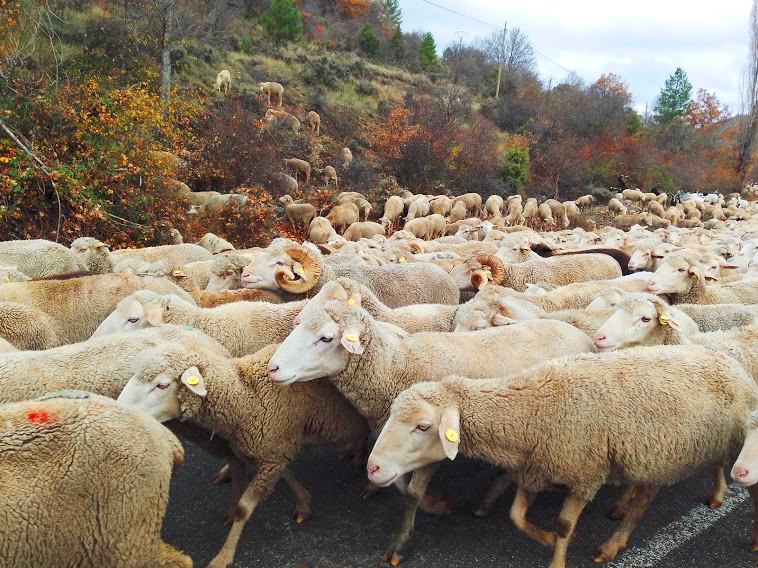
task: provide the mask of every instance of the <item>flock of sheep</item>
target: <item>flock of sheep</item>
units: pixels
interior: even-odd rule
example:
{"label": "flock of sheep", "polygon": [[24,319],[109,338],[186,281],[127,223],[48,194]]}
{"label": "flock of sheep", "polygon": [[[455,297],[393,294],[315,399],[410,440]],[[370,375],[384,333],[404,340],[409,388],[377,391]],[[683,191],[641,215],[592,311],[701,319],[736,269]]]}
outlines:
{"label": "flock of sheep", "polygon": [[[277,238],[266,247],[242,250],[210,232],[196,244],[183,243],[138,249],[114,250],[91,236],[76,239],[69,247],[43,240],[0,242],[0,499],[3,566],[191,567],[192,560],[160,539],[172,468],[184,460],[177,433],[228,463],[214,479],[232,483],[232,500],[225,509],[230,533],[210,567],[230,566],[244,525],[280,478],[295,494],[297,522],[310,518],[310,495],[288,466],[302,445],[342,442],[355,464],[368,466],[364,499],[393,484],[406,496],[402,521],[383,558],[396,566],[412,552],[415,512],[449,513],[449,502],[425,494],[440,461],[463,455],[495,464],[501,472],[486,491],[476,514],[484,517],[512,482],[518,487],[509,514],[516,528],[554,549],[551,568],[564,568],[568,544],[581,511],[605,483],[627,486],[610,514],[622,522],[594,554],[595,561],[612,560],[626,546],[635,525],[661,486],[678,482],[704,466],[715,472],[708,506],[720,507],[727,488],[723,467],[733,464],[731,477],[758,497],[758,206],[735,197],[680,195],[664,214],[681,212],[668,226],[569,228],[594,201],[589,195],[572,202],[520,200],[469,194],[454,198],[406,194],[388,199],[378,224],[367,220],[373,207],[361,194],[345,192],[325,218],[289,199],[283,199],[288,220],[308,231],[310,243]],[[538,527],[528,519],[528,509],[539,491],[558,488],[567,493],[554,530]],[[632,189],[615,200],[640,220],[655,218],[664,198]],[[758,521],[748,545],[758,551]],[[247,462],[258,466],[249,484]],[[629,217],[612,199],[618,217]],[[368,441],[378,437],[368,457]]]}

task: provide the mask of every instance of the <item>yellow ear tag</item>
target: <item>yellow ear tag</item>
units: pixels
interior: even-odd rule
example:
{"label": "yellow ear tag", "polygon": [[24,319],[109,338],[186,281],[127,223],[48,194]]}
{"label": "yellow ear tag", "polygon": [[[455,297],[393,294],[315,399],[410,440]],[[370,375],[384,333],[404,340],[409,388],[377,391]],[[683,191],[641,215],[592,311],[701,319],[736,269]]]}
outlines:
{"label": "yellow ear tag", "polygon": [[692,274],[692,278],[694,279],[698,279],[698,278],[697,274]]}
{"label": "yellow ear tag", "polygon": [[357,341],[357,336],[354,334],[347,334],[346,337],[347,340],[353,342]]}
{"label": "yellow ear tag", "polygon": [[483,271],[487,274],[491,274],[491,270],[490,269],[486,269]]}
{"label": "yellow ear tag", "polygon": [[303,268],[301,266],[299,269],[298,267],[298,272],[303,273],[305,272]]}
{"label": "yellow ear tag", "polygon": [[403,263],[406,262],[406,261],[405,257],[399,257],[399,262]]}
{"label": "yellow ear tag", "polygon": [[9,276],[6,277],[6,282],[10,282],[11,281]]}
{"label": "yellow ear tag", "polygon": [[356,303],[355,299],[351,298],[347,301],[348,304],[352,306],[356,304]]}
{"label": "yellow ear tag", "polygon": [[456,431],[452,429],[447,429],[445,435],[448,441],[452,442],[456,442],[458,439],[458,435]]}
{"label": "yellow ear tag", "polygon": [[193,375],[194,376],[190,376],[186,379],[186,383],[190,385],[197,385],[200,381],[198,377]]}
{"label": "yellow ear tag", "polygon": [[178,269],[173,272],[174,276],[180,276],[184,274],[182,270],[180,269]]}

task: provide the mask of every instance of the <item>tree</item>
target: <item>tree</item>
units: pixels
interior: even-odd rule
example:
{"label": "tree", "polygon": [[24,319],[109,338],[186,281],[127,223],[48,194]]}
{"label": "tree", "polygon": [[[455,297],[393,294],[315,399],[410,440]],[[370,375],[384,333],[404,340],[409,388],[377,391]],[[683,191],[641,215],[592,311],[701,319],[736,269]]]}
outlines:
{"label": "tree", "polygon": [[388,19],[396,29],[400,28],[402,21],[402,17],[401,10],[399,4],[399,0],[384,0],[382,7],[384,12]]}
{"label": "tree", "polygon": [[400,27],[396,27],[394,32],[391,38],[390,43],[391,56],[396,62],[400,62],[403,60],[405,53],[405,39]]}
{"label": "tree", "polygon": [[376,35],[372,26],[367,23],[359,32],[358,40],[360,48],[366,56],[372,59],[378,58],[380,51],[381,43],[379,39]]}
{"label": "tree", "polygon": [[422,37],[419,47],[419,58],[422,69],[427,71],[440,68],[440,63],[436,53],[436,46],[432,33],[428,32]]}
{"label": "tree", "polygon": [[745,182],[751,162],[752,152],[758,128],[758,0],[753,0],[749,23],[750,43],[749,47],[748,62],[743,74],[742,82],[741,111],[740,129],[738,134],[737,147],[738,151],[737,170],[741,184]]}
{"label": "tree", "polygon": [[659,124],[670,123],[683,116],[689,104],[693,86],[688,79],[686,72],[679,66],[674,73],[667,79],[654,108],[654,118]]}
{"label": "tree", "polygon": [[700,89],[697,94],[697,100],[691,102],[685,112],[684,118],[692,127],[700,129],[716,124],[720,123],[729,118],[730,114],[729,107],[721,104],[715,94],[710,93],[704,89]]}
{"label": "tree", "polygon": [[515,191],[519,190],[526,182],[528,176],[529,166],[529,153],[528,148],[515,145],[507,149],[504,159],[500,162],[501,174],[509,189]]}
{"label": "tree", "polygon": [[278,46],[283,40],[290,41],[300,41],[302,34],[302,25],[300,12],[294,4],[292,0],[271,0],[270,6],[261,16],[261,22],[267,34],[273,38]]}

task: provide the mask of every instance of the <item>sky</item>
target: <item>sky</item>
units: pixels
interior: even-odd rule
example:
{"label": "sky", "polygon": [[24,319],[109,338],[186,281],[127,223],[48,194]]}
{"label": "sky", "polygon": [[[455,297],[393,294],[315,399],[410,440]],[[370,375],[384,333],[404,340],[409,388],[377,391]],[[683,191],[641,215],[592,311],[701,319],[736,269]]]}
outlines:
{"label": "sky", "polygon": [[[748,56],[748,22],[752,0],[723,0],[710,2],[687,0],[637,0],[633,2],[616,2],[612,0],[538,0],[526,1],[486,0],[430,0],[435,3],[500,27],[507,21],[509,29],[517,26],[529,37],[536,51],[540,76],[545,80],[552,78],[554,83],[564,80],[569,74],[550,59],[592,84],[604,73],[615,73],[623,78],[633,96],[635,108],[643,114],[647,102],[651,113],[656,98],[668,77],[680,66],[684,69],[693,85],[693,99],[698,89],[703,88],[713,93],[735,113],[740,109],[740,79]],[[439,52],[461,36],[455,32],[469,32],[464,41],[489,34],[494,28],[449,12],[420,0],[399,0],[403,17],[402,30],[432,32]]]}

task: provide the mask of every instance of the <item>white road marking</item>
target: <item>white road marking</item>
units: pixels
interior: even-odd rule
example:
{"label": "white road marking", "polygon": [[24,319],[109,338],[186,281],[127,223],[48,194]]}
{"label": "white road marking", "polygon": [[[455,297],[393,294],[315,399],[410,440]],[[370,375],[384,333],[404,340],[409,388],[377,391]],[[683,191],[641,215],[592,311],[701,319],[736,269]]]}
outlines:
{"label": "white road marking", "polygon": [[633,546],[621,553],[617,561],[612,562],[608,566],[614,568],[652,568],[669,554],[714,525],[721,519],[735,510],[749,499],[749,494],[744,488],[733,483],[729,485],[729,490],[734,496],[727,495],[724,502],[720,508],[712,510],[703,505],[697,506],[680,519],[665,526],[659,531],[641,547]]}

